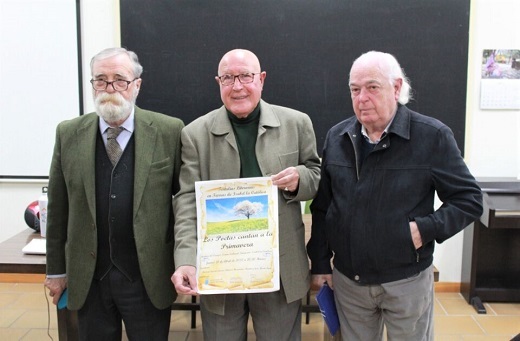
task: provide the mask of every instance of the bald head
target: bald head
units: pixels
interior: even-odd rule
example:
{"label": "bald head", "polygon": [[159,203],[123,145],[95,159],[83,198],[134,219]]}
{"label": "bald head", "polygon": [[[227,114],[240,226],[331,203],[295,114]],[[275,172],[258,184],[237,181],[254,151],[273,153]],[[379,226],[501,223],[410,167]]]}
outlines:
{"label": "bald head", "polygon": [[241,63],[246,66],[251,70],[248,72],[253,72],[258,73],[261,69],[259,60],[256,55],[252,52],[248,50],[240,49],[235,49],[226,53],[222,58],[219,64],[218,69],[218,73],[219,75],[227,73],[222,70],[227,70],[230,65],[236,65],[237,63]]}
{"label": "bald head", "polygon": [[[255,54],[250,51],[242,49],[237,49],[227,52],[222,58],[218,67],[218,76],[214,78],[220,86],[221,98],[227,110],[240,118],[245,118],[257,107],[260,101],[266,72],[261,71],[259,60]],[[223,85],[219,78],[225,75],[234,80],[232,84],[225,82]],[[247,79],[243,78],[247,75]]]}

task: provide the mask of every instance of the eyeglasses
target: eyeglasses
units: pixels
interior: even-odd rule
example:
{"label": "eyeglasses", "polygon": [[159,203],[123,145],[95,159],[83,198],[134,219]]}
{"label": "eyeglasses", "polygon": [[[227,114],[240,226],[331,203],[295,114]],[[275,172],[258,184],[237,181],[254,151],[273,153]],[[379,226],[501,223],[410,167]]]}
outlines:
{"label": "eyeglasses", "polygon": [[130,81],[124,80],[117,80],[110,82],[105,80],[91,79],[90,81],[94,90],[101,91],[105,91],[108,87],[108,85],[112,85],[113,89],[120,92],[122,91],[126,91],[128,88],[130,83],[134,82],[136,80],[140,78],[136,78]]}
{"label": "eyeglasses", "polygon": [[245,84],[252,83],[254,80],[254,75],[255,75],[260,73],[246,73],[237,75],[226,74],[218,77],[222,85],[227,86],[233,85],[235,83],[235,79],[238,78],[238,79],[241,84]]}

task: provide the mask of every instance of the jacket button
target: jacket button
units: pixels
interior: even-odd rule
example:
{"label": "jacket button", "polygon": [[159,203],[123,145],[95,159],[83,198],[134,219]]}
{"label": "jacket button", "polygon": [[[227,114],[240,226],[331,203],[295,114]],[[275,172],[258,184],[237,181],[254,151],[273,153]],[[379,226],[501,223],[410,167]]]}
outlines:
{"label": "jacket button", "polygon": [[117,198],[116,197],[116,195],[115,194],[111,194],[110,198],[111,197],[113,199]]}
{"label": "jacket button", "polygon": [[356,280],[354,281],[359,281],[360,278],[359,275],[355,275],[354,279]]}

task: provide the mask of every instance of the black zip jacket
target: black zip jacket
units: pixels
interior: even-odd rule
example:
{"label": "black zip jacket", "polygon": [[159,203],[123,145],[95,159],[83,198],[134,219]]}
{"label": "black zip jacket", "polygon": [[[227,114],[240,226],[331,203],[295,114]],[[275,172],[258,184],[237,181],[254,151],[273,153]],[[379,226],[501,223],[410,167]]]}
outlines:
{"label": "black zip jacket", "polygon": [[[480,188],[464,162],[451,130],[440,121],[417,113],[400,104],[388,132],[368,155],[360,168],[360,153],[361,126],[355,115],[339,123],[328,131],[324,147],[319,191],[311,206],[312,214],[312,233],[307,248],[311,263],[311,274],[331,274],[330,260],[334,254],[333,266],[349,278],[361,284],[379,284],[407,278],[417,274],[432,264],[435,241],[441,243],[462,230],[482,215],[482,196]],[[409,224],[410,220],[416,220],[424,245],[416,250],[412,241]],[[435,192],[443,203],[441,207],[434,211],[434,198]]]}

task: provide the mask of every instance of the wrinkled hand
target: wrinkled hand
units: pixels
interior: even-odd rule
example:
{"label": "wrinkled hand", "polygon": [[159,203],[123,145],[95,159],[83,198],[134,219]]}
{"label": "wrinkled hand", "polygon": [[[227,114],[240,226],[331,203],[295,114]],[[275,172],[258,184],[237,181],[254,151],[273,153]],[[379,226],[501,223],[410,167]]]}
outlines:
{"label": "wrinkled hand", "polygon": [[173,283],[178,294],[189,295],[198,295],[197,291],[196,272],[196,268],[192,266],[184,265],[177,268],[171,278],[172,283]]}
{"label": "wrinkled hand", "polygon": [[312,275],[311,278],[311,289],[314,290],[319,290],[323,285],[326,282],[328,286],[333,290],[332,274],[319,274],[317,275]]}
{"label": "wrinkled hand", "polygon": [[289,167],[276,174],[271,176],[274,185],[278,187],[281,190],[291,192],[296,192],[298,188],[299,184],[299,175],[298,171],[296,167]]}
{"label": "wrinkled hand", "polygon": [[65,277],[60,277],[58,278],[46,278],[44,282],[45,288],[46,286],[49,290],[49,294],[52,298],[52,302],[56,305],[63,292],[67,286],[67,278]]}
{"label": "wrinkled hand", "polygon": [[410,229],[412,240],[416,250],[423,246],[423,242],[422,244],[422,239],[418,226],[415,221],[410,221],[409,226],[410,224]]}

